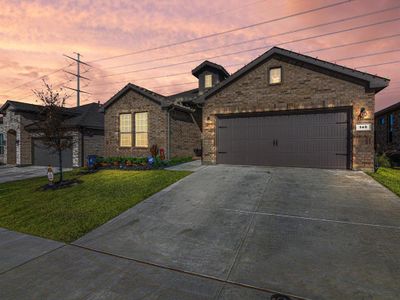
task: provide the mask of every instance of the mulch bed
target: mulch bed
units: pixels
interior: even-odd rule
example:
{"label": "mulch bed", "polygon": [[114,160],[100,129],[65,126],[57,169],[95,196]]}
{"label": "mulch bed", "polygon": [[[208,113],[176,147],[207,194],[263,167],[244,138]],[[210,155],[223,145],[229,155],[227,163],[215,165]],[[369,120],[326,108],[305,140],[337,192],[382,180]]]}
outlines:
{"label": "mulch bed", "polygon": [[40,189],[45,191],[48,190],[54,190],[66,188],[78,185],[78,184],[82,183],[82,181],[78,179],[71,179],[69,180],[63,180],[62,182],[58,182],[51,184],[47,184],[41,187]]}

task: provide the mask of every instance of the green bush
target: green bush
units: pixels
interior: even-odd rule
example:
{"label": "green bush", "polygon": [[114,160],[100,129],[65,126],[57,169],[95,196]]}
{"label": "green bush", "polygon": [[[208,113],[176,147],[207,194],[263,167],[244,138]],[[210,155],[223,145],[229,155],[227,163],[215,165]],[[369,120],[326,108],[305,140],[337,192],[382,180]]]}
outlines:
{"label": "green bush", "polygon": [[391,162],[388,156],[384,153],[380,155],[378,155],[377,160],[378,167],[390,168],[391,166]]}

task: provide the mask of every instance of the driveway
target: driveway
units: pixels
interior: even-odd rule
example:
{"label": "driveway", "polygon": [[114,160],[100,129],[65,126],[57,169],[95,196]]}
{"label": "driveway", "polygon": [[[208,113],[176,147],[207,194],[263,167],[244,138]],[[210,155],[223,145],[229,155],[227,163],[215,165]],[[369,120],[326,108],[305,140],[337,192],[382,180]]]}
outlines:
{"label": "driveway", "polygon": [[[6,166],[0,166],[0,183],[18,180],[30,178],[35,177],[46,176],[47,174],[47,167],[45,166],[28,166],[24,167]],[[54,168],[53,170],[57,173],[58,169]],[[64,169],[64,171],[67,171],[72,169]]]}
{"label": "driveway", "polygon": [[203,168],[129,210],[73,243],[4,273],[0,285],[0,298],[109,299],[115,298],[138,299],[268,299],[272,293],[279,292],[290,295],[295,299],[397,299],[400,292],[400,203],[399,198],[361,172],[292,168],[241,167],[219,165]]}

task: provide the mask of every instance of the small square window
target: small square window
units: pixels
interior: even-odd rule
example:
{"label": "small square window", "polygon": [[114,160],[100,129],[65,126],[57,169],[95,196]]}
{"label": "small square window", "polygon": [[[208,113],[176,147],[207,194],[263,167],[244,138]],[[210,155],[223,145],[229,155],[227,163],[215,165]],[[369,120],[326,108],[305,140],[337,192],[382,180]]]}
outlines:
{"label": "small square window", "polygon": [[384,125],[385,123],[385,118],[383,117],[382,116],[379,120],[380,125]]}
{"label": "small square window", "polygon": [[211,88],[212,86],[212,74],[209,74],[205,75],[205,88]]}
{"label": "small square window", "polygon": [[271,68],[269,71],[269,84],[280,84],[281,82],[281,67],[277,67],[275,68]]}

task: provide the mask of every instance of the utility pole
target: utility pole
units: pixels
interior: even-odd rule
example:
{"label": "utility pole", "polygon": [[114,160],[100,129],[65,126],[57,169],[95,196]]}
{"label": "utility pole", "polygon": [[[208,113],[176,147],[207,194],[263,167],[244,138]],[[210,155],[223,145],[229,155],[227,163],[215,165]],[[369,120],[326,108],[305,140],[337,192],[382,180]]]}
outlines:
{"label": "utility pole", "polygon": [[71,90],[76,91],[77,95],[77,107],[81,106],[80,105],[80,93],[91,94],[80,89],[80,79],[90,80],[89,78],[85,77],[80,74],[80,65],[82,64],[86,65],[90,67],[90,65],[80,60],[81,56],[81,54],[76,52],[74,52],[77,56],[77,58],[74,58],[64,54],[64,56],[76,62],[77,64],[77,72],[76,74],[68,71],[63,71],[65,72],[76,77],[77,79],[77,87],[76,89],[69,87],[65,86],[63,87]]}

